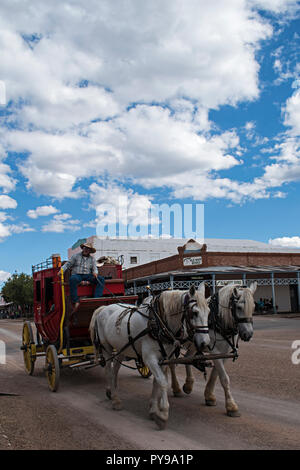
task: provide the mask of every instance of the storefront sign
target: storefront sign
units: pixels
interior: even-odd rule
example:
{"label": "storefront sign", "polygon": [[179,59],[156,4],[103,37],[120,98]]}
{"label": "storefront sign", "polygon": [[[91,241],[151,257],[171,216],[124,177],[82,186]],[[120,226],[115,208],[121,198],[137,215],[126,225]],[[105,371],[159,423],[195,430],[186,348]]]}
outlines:
{"label": "storefront sign", "polygon": [[202,263],[202,258],[201,256],[199,257],[187,257],[183,258],[183,264],[184,266],[201,265]]}

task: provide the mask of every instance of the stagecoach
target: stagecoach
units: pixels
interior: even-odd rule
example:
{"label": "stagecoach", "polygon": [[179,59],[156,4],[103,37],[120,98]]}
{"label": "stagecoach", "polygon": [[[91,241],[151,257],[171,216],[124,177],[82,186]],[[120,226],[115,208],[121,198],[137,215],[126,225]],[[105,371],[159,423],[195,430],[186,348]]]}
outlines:
{"label": "stagecoach", "polygon": [[[124,282],[122,278],[122,264],[106,265],[99,268],[99,274],[105,277],[105,286],[102,298],[93,298],[94,285],[83,283],[78,286],[78,295],[81,303],[73,316],[69,285],[69,271],[64,275],[61,269],[62,263],[60,256],[56,254],[39,264],[32,267],[32,271],[34,287],[34,327],[30,321],[25,321],[23,327],[21,349],[23,353],[25,369],[29,375],[33,375],[36,359],[40,357],[45,357],[45,365],[44,369],[50,390],[54,392],[58,388],[61,369],[67,367],[71,368],[86,367],[94,363],[94,349],[91,342],[89,332],[89,326],[92,315],[96,308],[114,303],[130,304],[134,305],[139,297],[135,295],[125,295]],[[142,377],[147,378],[150,374],[149,369],[142,364],[136,364],[137,368]]]}

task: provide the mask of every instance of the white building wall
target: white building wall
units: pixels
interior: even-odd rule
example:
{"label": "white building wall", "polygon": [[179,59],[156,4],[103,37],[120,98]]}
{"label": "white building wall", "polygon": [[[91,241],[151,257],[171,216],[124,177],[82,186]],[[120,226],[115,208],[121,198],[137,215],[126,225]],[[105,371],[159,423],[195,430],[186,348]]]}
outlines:
{"label": "white building wall", "polygon": [[[186,243],[187,239],[135,239],[102,239],[95,236],[87,238],[87,241],[93,244],[93,245],[96,250],[95,257],[97,259],[102,256],[110,256],[117,258],[123,254],[124,260],[123,269],[139,265],[178,254],[177,247],[182,246]],[[68,254],[69,259],[74,253],[76,253],[81,250],[79,246],[75,250],[69,249]],[[137,263],[132,263],[130,259],[134,257],[137,257]]]}
{"label": "white building wall", "polygon": [[[276,304],[278,307],[278,312],[287,312],[291,311],[290,295],[289,286],[281,286],[275,285],[275,290]],[[254,295],[254,300],[257,302],[261,298],[272,299],[272,286],[258,286],[256,291]]]}

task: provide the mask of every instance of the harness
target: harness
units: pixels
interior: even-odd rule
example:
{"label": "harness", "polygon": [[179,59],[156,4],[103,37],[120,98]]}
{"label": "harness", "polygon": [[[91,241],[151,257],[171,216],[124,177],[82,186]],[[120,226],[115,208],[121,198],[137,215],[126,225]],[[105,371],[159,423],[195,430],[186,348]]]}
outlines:
{"label": "harness", "polygon": [[[209,303],[210,313],[208,321],[209,328],[220,334],[223,338],[230,346],[232,348],[232,352],[237,354],[239,336],[238,336],[238,324],[243,323],[253,323],[253,319],[245,316],[241,317],[237,315],[237,307],[238,299],[232,294],[229,302],[229,306],[224,306],[219,303],[219,296],[216,292],[211,298]],[[233,321],[233,326],[225,328],[224,323],[221,318],[219,312],[219,306],[226,309],[230,310],[232,315]],[[214,346],[208,349],[213,350],[215,343]],[[236,335],[237,337],[236,342],[235,339]]]}
{"label": "harness", "polygon": [[[172,315],[176,315],[182,312],[181,323],[181,328],[174,334],[167,323],[162,317],[160,305],[160,295],[153,296],[152,300],[148,306],[147,310],[148,316],[140,311],[140,307],[129,307],[124,310],[119,317],[116,323],[118,329],[123,318],[129,313],[129,317],[127,323],[128,342],[122,348],[106,360],[101,351],[106,348],[100,342],[96,329],[94,343],[100,354],[99,361],[99,365],[105,366],[106,362],[112,359],[116,359],[122,352],[130,346],[132,347],[137,357],[136,363],[138,368],[144,365],[142,357],[138,352],[135,346],[135,342],[139,339],[148,334],[150,337],[158,342],[163,359],[170,359],[174,354],[176,358],[179,356],[181,346],[185,341],[192,340],[192,334],[199,333],[203,333],[208,334],[209,331],[208,326],[194,327],[191,324],[190,304],[197,304],[197,299],[189,299],[189,294],[184,294],[183,306],[183,310]],[[132,337],[130,323],[131,317],[136,312],[148,319],[147,327],[134,337]],[[164,344],[172,344],[173,348],[168,357]],[[188,336],[184,339],[184,321],[186,326]],[[133,368],[128,366],[126,367]]]}

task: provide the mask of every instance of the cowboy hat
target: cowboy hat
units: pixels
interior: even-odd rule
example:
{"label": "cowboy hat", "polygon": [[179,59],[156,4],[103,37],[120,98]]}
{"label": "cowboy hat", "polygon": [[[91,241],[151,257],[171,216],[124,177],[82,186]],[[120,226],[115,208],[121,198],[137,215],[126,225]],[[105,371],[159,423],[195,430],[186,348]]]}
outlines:
{"label": "cowboy hat", "polygon": [[88,248],[91,252],[91,253],[95,253],[96,251],[96,250],[92,245],[91,243],[82,243],[80,246],[81,249],[85,248],[84,247]]}

